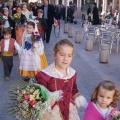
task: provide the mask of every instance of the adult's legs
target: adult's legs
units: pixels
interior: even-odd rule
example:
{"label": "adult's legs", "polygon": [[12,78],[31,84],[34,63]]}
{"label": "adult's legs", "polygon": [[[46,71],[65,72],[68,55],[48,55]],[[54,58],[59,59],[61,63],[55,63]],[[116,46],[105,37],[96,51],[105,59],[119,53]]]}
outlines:
{"label": "adult's legs", "polygon": [[49,43],[50,39],[51,32],[52,28],[52,24],[50,25],[48,25],[48,27],[46,31],[46,43]]}

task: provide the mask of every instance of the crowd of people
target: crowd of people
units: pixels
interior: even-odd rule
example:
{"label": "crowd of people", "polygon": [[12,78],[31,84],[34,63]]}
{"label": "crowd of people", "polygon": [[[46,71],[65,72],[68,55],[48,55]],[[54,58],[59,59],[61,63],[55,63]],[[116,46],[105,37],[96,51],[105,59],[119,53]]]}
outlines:
{"label": "crowd of people", "polygon": [[116,9],[113,13],[111,8],[107,10],[106,14],[105,16],[105,11],[101,11],[101,15],[100,13],[98,7],[97,9],[97,4],[95,3],[93,3],[93,7],[89,6],[88,7],[87,12],[88,20],[90,23],[91,21],[93,25],[105,23],[110,24],[116,24],[117,25],[118,24],[119,14],[118,10]]}
{"label": "crowd of people", "polygon": [[[14,1],[14,5],[11,1],[8,2],[8,6],[4,6],[1,11],[1,15],[6,19],[4,23],[5,24],[1,23],[1,33],[0,50],[2,58],[3,64],[4,74],[5,80],[9,81],[12,70],[13,64],[13,56],[14,50],[17,50],[19,57],[19,67],[18,74],[23,77],[25,81],[29,81],[32,78],[36,78],[37,85],[38,84],[45,86],[49,91],[53,92],[57,90],[62,90],[62,97],[59,101],[55,100],[51,100],[51,109],[45,112],[42,116],[42,120],[80,120],[79,115],[77,109],[81,106],[85,108],[84,120],[111,120],[113,116],[120,116],[120,113],[118,109],[118,102],[120,98],[120,92],[115,84],[111,81],[103,81],[97,86],[92,94],[89,103],[85,98],[79,91],[76,83],[77,75],[75,70],[70,67],[71,62],[74,55],[74,46],[69,40],[65,39],[58,41],[55,45],[53,49],[53,56],[54,60],[53,64],[48,66],[47,60],[46,56],[44,52],[44,41],[49,44],[50,40],[50,37],[52,26],[54,22],[54,18],[59,19],[65,19],[65,6],[55,6],[48,4],[48,0],[44,0],[44,5],[40,6],[36,3],[31,3],[29,4],[25,3],[20,5],[15,2]],[[74,14],[75,8],[72,2],[68,8],[68,20],[73,24]],[[93,16],[95,24],[99,21],[95,21],[98,19],[97,15]],[[94,5],[94,13],[97,9],[95,3]]]}

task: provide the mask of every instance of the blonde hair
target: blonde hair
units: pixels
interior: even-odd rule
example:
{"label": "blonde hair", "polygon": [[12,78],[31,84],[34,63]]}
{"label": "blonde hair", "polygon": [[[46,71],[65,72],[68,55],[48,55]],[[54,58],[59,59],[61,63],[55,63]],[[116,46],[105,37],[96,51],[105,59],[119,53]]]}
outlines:
{"label": "blonde hair", "polygon": [[115,84],[111,81],[107,80],[100,82],[96,88],[95,89],[91,96],[91,101],[96,102],[97,101],[97,97],[99,90],[100,87],[102,87],[110,91],[114,91],[113,90],[115,91],[113,98],[113,100],[110,105],[113,107],[115,107],[120,99],[120,93],[118,89]]}
{"label": "blonde hair", "polygon": [[[70,41],[66,39],[61,39],[63,40],[58,41],[55,45],[53,50],[56,55],[59,50],[59,47],[65,45],[67,45],[73,48],[73,49],[74,50],[74,46],[73,45]],[[73,51],[73,53],[75,52]]]}

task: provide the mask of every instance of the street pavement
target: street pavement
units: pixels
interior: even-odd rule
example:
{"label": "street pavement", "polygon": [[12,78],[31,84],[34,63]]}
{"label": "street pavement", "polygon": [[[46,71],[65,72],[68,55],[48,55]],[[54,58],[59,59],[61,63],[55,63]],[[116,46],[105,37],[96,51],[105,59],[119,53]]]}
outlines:
{"label": "street pavement", "polygon": [[[52,31],[50,43],[44,43],[46,56],[49,64],[53,63],[52,51],[54,46],[56,42],[62,39],[68,39],[74,44],[75,50],[75,54],[71,65],[77,72],[77,82],[78,88],[81,94],[82,95],[86,97],[87,101],[89,101],[91,93],[98,84],[100,82],[104,80],[112,80],[119,88],[120,90],[120,50],[118,54],[114,51],[116,51],[116,42],[113,46],[112,52],[109,57],[109,61],[107,64],[103,64],[99,63],[99,53],[98,42],[95,42],[94,46],[93,51],[87,51],[85,50],[85,46],[86,40],[84,40],[81,44],[75,43],[75,34],[77,30],[81,31],[81,38],[79,39],[82,39],[84,33],[84,29],[81,26],[81,21],[80,19],[76,19],[78,20],[78,24],[70,24],[69,22],[69,26],[73,26],[74,28],[74,38],[68,38],[68,34],[66,34],[63,32],[64,26],[64,21],[61,20],[61,24],[60,35],[57,39],[55,36],[53,30]],[[0,62],[0,120],[14,120],[14,119],[6,114],[7,109],[6,104],[9,100],[8,91],[9,87],[15,82],[21,79],[21,78],[18,74],[18,66],[19,60],[18,56],[14,56],[14,65],[11,76],[11,80],[10,81],[6,81],[4,80],[3,69],[3,64],[4,63]],[[82,120],[84,113],[84,108],[81,107],[78,111],[81,119]],[[120,104],[119,107],[120,109]]]}

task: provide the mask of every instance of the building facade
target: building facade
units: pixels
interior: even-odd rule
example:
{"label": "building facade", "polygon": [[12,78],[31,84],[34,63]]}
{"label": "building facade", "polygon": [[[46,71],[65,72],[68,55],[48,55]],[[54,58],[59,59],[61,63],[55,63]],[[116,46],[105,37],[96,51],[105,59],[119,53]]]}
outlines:
{"label": "building facade", "polygon": [[[51,4],[56,5],[62,4],[66,6],[66,5],[69,6],[69,2],[73,2],[74,6],[75,4],[77,8],[81,10],[85,9],[83,10],[85,10],[89,7],[87,6],[91,6],[92,8],[92,5],[95,1],[97,4],[97,6],[101,12],[102,10],[107,11],[108,9],[112,9],[113,13],[115,10],[115,9],[119,9],[119,2],[120,0],[49,0],[50,5]],[[42,3],[43,0],[29,0],[29,2],[37,2],[37,1]]]}

